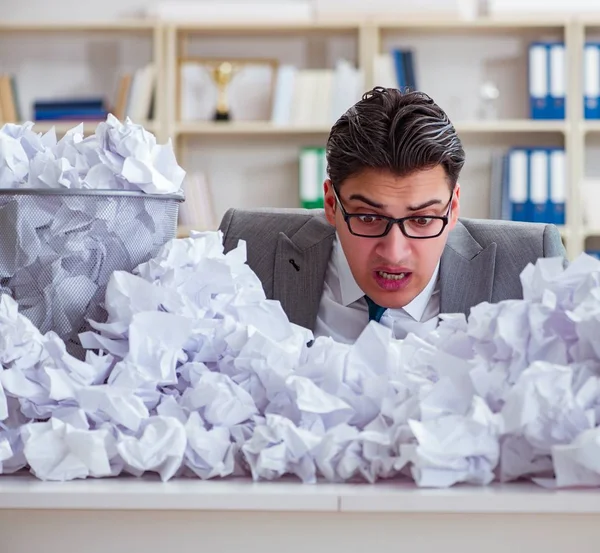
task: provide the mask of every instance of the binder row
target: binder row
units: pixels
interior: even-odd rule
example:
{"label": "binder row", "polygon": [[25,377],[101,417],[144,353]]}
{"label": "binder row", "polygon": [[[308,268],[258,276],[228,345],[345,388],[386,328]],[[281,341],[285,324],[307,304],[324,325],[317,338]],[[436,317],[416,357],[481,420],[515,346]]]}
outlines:
{"label": "binder row", "polygon": [[565,225],[566,183],[566,163],[565,150],[561,148],[512,148],[505,157],[502,192],[502,218],[517,221],[547,223],[558,225]]}
{"label": "binder row", "polygon": [[323,184],[327,177],[327,168],[326,163],[325,148],[321,147],[305,147],[300,149],[299,164],[299,197],[301,207],[308,209],[323,208],[324,204],[323,189]]}
{"label": "binder row", "polygon": [[[565,46],[564,42],[532,42],[529,48],[529,76],[530,118],[535,119],[565,119],[567,79]],[[584,80],[583,84],[584,94],[584,119],[600,119],[600,42],[589,41],[584,44]]]}

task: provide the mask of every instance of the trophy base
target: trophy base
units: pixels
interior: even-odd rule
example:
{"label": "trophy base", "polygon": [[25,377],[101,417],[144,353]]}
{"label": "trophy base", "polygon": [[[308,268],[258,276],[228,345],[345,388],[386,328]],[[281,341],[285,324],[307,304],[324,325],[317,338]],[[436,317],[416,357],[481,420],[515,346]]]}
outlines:
{"label": "trophy base", "polygon": [[229,112],[215,112],[213,119],[215,121],[230,121],[230,116]]}

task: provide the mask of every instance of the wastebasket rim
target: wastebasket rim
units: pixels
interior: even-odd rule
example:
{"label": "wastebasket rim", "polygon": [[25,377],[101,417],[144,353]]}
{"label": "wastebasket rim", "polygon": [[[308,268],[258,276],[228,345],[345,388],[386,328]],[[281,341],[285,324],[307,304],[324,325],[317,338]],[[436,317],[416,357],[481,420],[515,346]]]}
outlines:
{"label": "wastebasket rim", "polygon": [[103,189],[68,189],[38,188],[6,188],[0,190],[0,196],[5,196],[10,195],[14,196],[18,195],[43,196],[86,196],[84,197],[97,196],[133,197],[154,199],[173,200],[181,202],[185,199],[183,194],[151,194],[141,191],[125,190]]}

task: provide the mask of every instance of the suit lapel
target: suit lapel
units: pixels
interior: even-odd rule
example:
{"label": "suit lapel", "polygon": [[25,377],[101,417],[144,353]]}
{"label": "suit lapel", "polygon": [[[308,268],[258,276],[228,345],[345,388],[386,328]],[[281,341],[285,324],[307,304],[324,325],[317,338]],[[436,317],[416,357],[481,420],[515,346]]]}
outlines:
{"label": "suit lapel", "polygon": [[463,313],[468,316],[471,307],[485,301],[491,302],[495,268],[496,242],[483,249],[480,245],[471,235],[460,221],[449,235],[447,244],[441,258],[440,273],[440,303],[441,313]]}
{"label": "suit lapel", "polygon": [[288,237],[283,233],[279,234],[275,258],[273,293],[274,299],[279,301],[292,322],[312,330],[315,324],[334,237],[335,230],[322,215],[315,215],[292,236]]}

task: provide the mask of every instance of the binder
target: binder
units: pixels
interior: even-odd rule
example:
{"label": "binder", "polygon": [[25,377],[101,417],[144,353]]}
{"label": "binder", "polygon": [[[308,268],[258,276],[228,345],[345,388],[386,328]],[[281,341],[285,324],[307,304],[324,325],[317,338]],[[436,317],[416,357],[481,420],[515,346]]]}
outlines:
{"label": "binder", "polygon": [[299,194],[301,207],[308,209],[312,209],[322,207],[322,189],[323,181],[320,180],[322,174],[320,149],[312,147],[301,148],[299,164]]}
{"label": "binder", "polygon": [[584,47],[584,119],[600,119],[600,43],[587,42]]}
{"label": "binder", "polygon": [[550,161],[550,191],[550,201],[552,214],[549,221],[556,225],[565,225],[566,189],[567,176],[566,169],[566,157],[564,149],[554,149],[549,153]]}
{"label": "binder", "polygon": [[392,53],[398,89],[413,91],[417,90],[414,62],[414,56],[412,50],[394,49]]}
{"label": "binder", "polygon": [[515,221],[528,221],[527,205],[529,194],[528,188],[529,176],[528,150],[521,148],[514,148],[508,154],[508,193],[511,209],[511,219]]}
{"label": "binder", "polygon": [[549,117],[552,119],[565,119],[566,91],[566,62],[565,47],[564,43],[548,44],[549,54],[549,84],[550,100],[549,104],[550,110]]}
{"label": "binder", "polygon": [[550,119],[552,110],[550,106],[549,85],[549,72],[550,62],[549,49],[546,43],[536,42],[529,45],[529,84],[530,106],[530,117],[533,119]]}
{"label": "binder", "polygon": [[399,49],[395,49],[392,53],[394,61],[394,65],[395,69],[398,88],[402,91],[408,86],[407,79],[407,73],[405,63],[405,59],[404,52]]}
{"label": "binder", "polygon": [[552,214],[548,212],[548,202],[550,190],[549,181],[549,164],[550,152],[544,149],[532,149],[529,153],[529,160],[530,196],[531,208],[529,220],[533,222],[538,222],[543,223],[550,222],[550,218]]}
{"label": "binder", "polygon": [[412,50],[407,50],[404,54],[406,73],[407,85],[412,92],[418,90],[417,86],[415,70],[414,61],[414,55]]}

